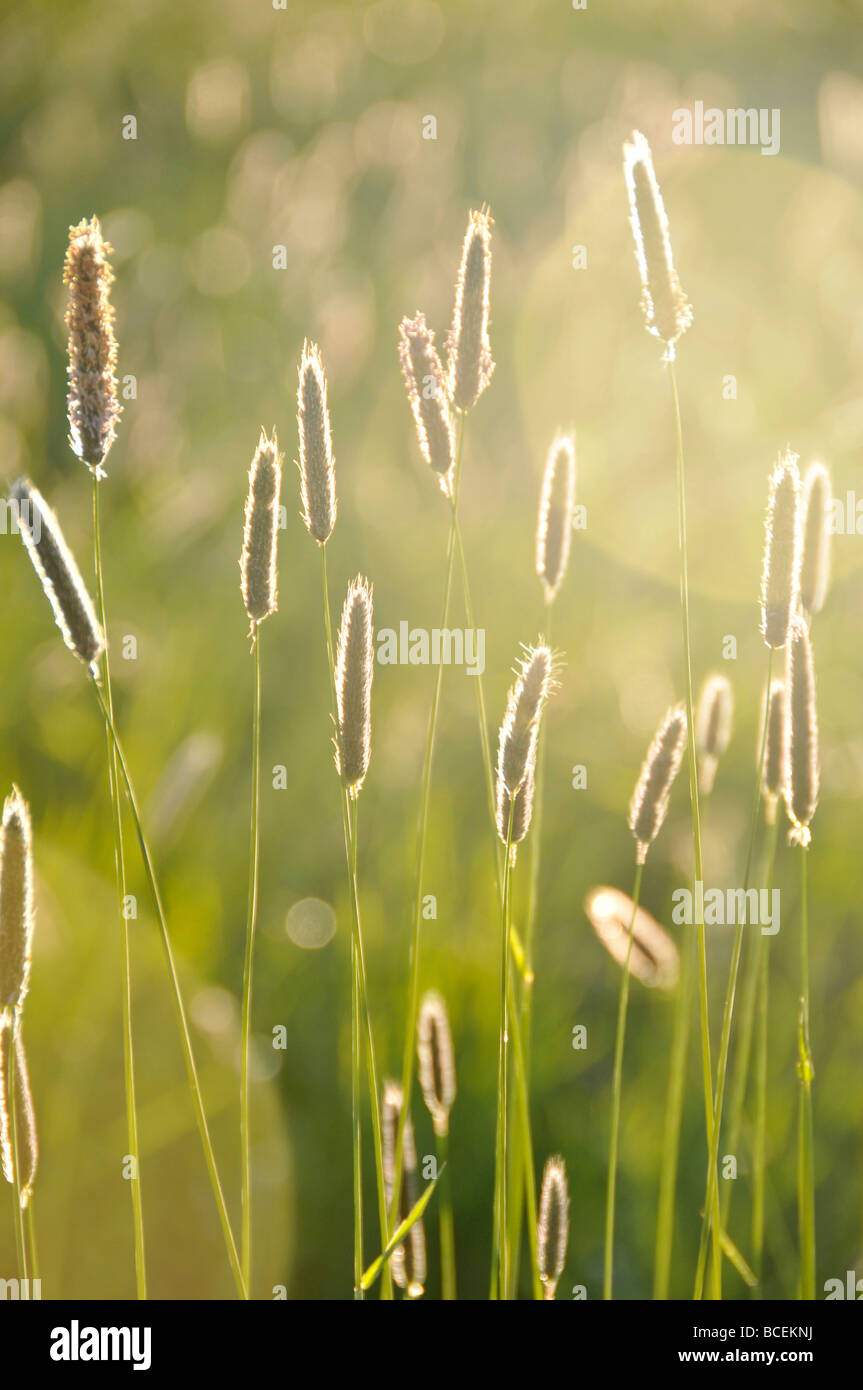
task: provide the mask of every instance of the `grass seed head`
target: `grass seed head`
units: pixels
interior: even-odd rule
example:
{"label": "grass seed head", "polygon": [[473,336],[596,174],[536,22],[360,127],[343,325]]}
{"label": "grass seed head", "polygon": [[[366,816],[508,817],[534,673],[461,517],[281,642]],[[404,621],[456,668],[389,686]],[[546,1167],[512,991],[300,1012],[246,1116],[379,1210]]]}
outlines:
{"label": "grass seed head", "polygon": [[29,807],[15,786],[5,800],[0,827],[0,1021],[21,1010],[29,984],[33,919],[32,835]]}
{"label": "grass seed head", "polygon": [[808,618],[821,611],[828,587],[830,566],[830,540],[829,521],[832,492],[829,473],[822,463],[813,463],[807,470],[802,482],[801,507],[801,532],[802,550],[800,566],[800,602]]}
{"label": "grass seed head", "polygon": [[[635,913],[628,972],[648,988],[673,989],[679,977],[679,952],[672,938],[646,910],[639,906]],[[625,965],[629,943],[630,924],[633,918],[633,900],[624,893],[612,887],[602,886],[591,891],[585,900],[584,909],[601,942],[621,968]]]}
{"label": "grass seed head", "polygon": [[502,804],[502,791],[514,798],[535,766],[537,740],[542,711],[550,689],[552,672],[552,654],[549,647],[540,642],[537,646],[528,648],[518,666],[516,680],[509,692],[505,714],[500,730],[497,772],[498,790],[498,805]]}
{"label": "grass seed head", "polygon": [[788,451],[779,460],[771,476],[765,526],[765,544],[763,560],[761,598],[761,632],[768,647],[777,649],[785,646],[791,622],[797,609],[800,578],[800,482],[796,455]]}
{"label": "grass seed head", "polygon": [[624,172],[629,201],[630,217],[642,287],[642,309],[648,331],[666,343],[666,360],[673,360],[675,343],[692,322],[692,310],[681,288],[673,262],[668,221],[655,173],[649,143],[640,132],[634,131],[630,141],[624,143]]}
{"label": "grass seed head", "polygon": [[25,1050],[19,1021],[14,1028],[10,1022],[0,1028],[0,1156],[4,1178],[11,1184],[15,1182],[15,1172],[12,1141],[12,1110],[10,1081],[14,1035],[14,1080],[16,1145],[19,1163],[18,1181],[21,1208],[28,1206],[38,1167],[38,1140],[34,1106]]}
{"label": "grass seed head", "polygon": [[399,332],[399,355],[409,400],[414,417],[420,449],[427,463],[435,473],[445,495],[451,496],[455,457],[454,431],[447,386],[439,357],[434,345],[434,334],[430,331],[422,314],[418,313],[414,319],[403,318]]}
{"label": "grass seed head", "polygon": [[452,1037],[445,1003],[441,995],[435,991],[428,991],[423,997],[420,1006],[417,1031],[417,1047],[420,1083],[426,1106],[432,1118],[435,1134],[445,1137],[449,1128],[449,1115],[456,1096],[456,1075]]}
{"label": "grass seed head", "polygon": [[23,477],[12,486],[9,497],[18,504],[18,524],[23,542],[54,613],[55,621],[68,648],[88,667],[95,678],[98,674],[98,662],[106,643],[92,603],[77,565],[65,541],[56,516],[30,480]]}
{"label": "grass seed head", "polygon": [[[407,1236],[407,1244],[398,1245],[389,1259],[394,1281],[405,1290],[408,1298],[418,1298],[423,1294],[427,1273],[426,1246],[424,1227],[421,1217],[411,1227]],[[387,1208],[391,1205],[395,1181],[398,1126],[403,1103],[402,1087],[392,1079],[384,1082],[381,1118],[385,1193]],[[417,1199],[417,1153],[411,1116],[407,1113],[405,1120],[403,1135],[403,1171],[399,1203],[398,1222],[405,1220]]]}
{"label": "grass seed head", "polygon": [[327,398],[327,384],[319,348],[307,340],[304,344],[299,369],[297,408],[299,443],[299,464],[304,522],[311,536],[321,545],[326,543],[335,525],[337,510],[334,461]]}
{"label": "grass seed head", "polygon": [[335,745],[336,766],[351,797],[356,798],[360,791],[369,765],[371,741],[371,693],[374,661],[373,642],[373,593],[370,584],[361,575],[349,585],[342,613],[338,642],[336,665],[336,687],[338,723]]}
{"label": "grass seed head", "polygon": [[539,1272],[546,1301],[554,1301],[557,1286],[565,1265],[569,1233],[569,1200],[565,1162],[559,1154],[547,1159],[543,1170],[537,1226],[537,1256]]}
{"label": "grass seed head", "polygon": [[76,455],[99,475],[115,436],[116,423],[121,413],[116,382],[117,347],[114,331],[114,311],[109,297],[114,277],[108,258],[113,248],[103,239],[98,219],[94,217],[70,228],[63,277],[69,292],[65,320],[68,331],[68,415],[71,445]]}
{"label": "grass seed head", "polygon": [[457,282],[452,324],[447,344],[449,394],[454,408],[464,411],[471,410],[489,383],[494,369],[488,334],[490,286],[492,262],[491,241],[492,218],[487,210],[470,212]]}
{"label": "grass seed head", "polygon": [[245,520],[241,567],[241,588],[252,634],[260,622],[277,610],[277,558],[281,472],[281,460],[275,431],[271,440],[262,430],[256,451],[249,470],[249,486],[245,508]]}
{"label": "grass seed head", "polygon": [[575,499],[575,443],[573,434],[558,433],[551,446],[546,463],[540,499],[536,541],[536,570],[545,588],[546,602],[551,603],[555,597],[565,574],[569,555]]}
{"label": "grass seed head", "polygon": [[733,715],[733,695],[730,682],[724,675],[714,674],[707,678],[702,688],[695,717],[696,744],[700,759],[700,789],[706,796],[712,791],[717,765],[727,748],[730,740]]}
{"label": "grass seed head", "polygon": [[648,849],[659,833],[666,817],[671,788],[680,766],[687,736],[687,724],[685,708],[681,703],[669,709],[651,743],[632,796],[629,812],[629,825],[637,843],[637,862],[643,864],[646,860]]}
{"label": "grass seed head", "polygon": [[791,823],[788,841],[806,848],[811,840],[810,826],[817,806],[820,781],[814,662],[808,627],[802,616],[797,616],[791,626],[786,652],[785,689],[787,693],[787,713],[785,725],[783,790],[787,814]]}

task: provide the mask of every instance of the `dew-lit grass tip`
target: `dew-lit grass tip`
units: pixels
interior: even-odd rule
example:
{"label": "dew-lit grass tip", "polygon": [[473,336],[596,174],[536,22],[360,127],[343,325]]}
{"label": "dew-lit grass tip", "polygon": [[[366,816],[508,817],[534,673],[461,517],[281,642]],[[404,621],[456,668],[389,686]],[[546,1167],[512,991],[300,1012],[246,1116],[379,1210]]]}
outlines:
{"label": "dew-lit grass tip", "polygon": [[830,568],[830,513],[832,490],[829,472],[823,464],[815,462],[807,469],[802,482],[801,505],[801,524],[802,550],[800,566],[800,603],[807,616],[811,617],[822,610],[828,587]]}
{"label": "dew-lit grass tip", "polygon": [[419,1079],[425,1103],[431,1116],[435,1133],[442,1137],[448,1133],[450,1112],[456,1096],[456,1075],[453,1042],[445,1002],[437,991],[428,991],[423,996],[418,1014],[417,1045]]}
{"label": "dew-lit grass tip", "polygon": [[[762,713],[762,736],[765,740],[762,785],[765,801],[767,824],[774,824],[778,799],[782,794],[784,773],[786,708],[784,683],[780,680],[772,680],[766,700],[766,707]],[[766,718],[766,732],[763,724]]]}
{"label": "dew-lit grass tip", "polygon": [[33,922],[33,885],[31,820],[28,806],[17,787],[13,786],[4,803],[0,828],[0,1019],[7,1018],[21,1009],[29,984]]}
{"label": "dew-lit grass tip", "polygon": [[699,758],[699,786],[703,794],[707,795],[712,791],[718,764],[727,749],[731,736],[733,713],[733,695],[730,681],[723,674],[714,674],[706,678],[699,697],[695,719],[696,737],[696,746]]}
{"label": "dew-lit grass tip", "polygon": [[631,799],[629,813],[629,825],[637,844],[637,863],[644,864],[650,846],[659,833],[666,817],[671,788],[680,767],[687,735],[687,724],[685,708],[681,703],[669,709],[650,745]]}
{"label": "dew-lit grass tip", "polygon": [[57,517],[29,479],[21,478],[10,488],[10,497],[17,508],[17,526],[28,554],[51,606],[56,623],[68,648],[89,668],[94,678],[98,678],[98,662],[105,646],[105,640],[93,605],[76,562],[64,539]]}
{"label": "dew-lit grass tip", "polygon": [[327,382],[318,345],[305,340],[298,372],[297,409],[301,495],[304,522],[311,536],[321,545],[326,543],[335,525],[337,510],[335,471],[330,422],[327,400]]}
{"label": "dew-lit grass tip", "polygon": [[541,642],[535,646],[526,648],[516,670],[516,679],[508,694],[506,709],[499,736],[497,774],[498,784],[514,798],[535,764],[537,739],[542,711],[550,690],[552,675],[552,654],[550,648]]}
{"label": "dew-lit grass tip", "polygon": [[[673,989],[679,977],[679,952],[673,940],[666,930],[641,906],[636,909],[633,922],[633,899],[613,887],[601,886],[589,891],[584,903],[584,910],[599,939],[617,964],[624,968],[629,952],[629,973],[648,988]],[[632,922],[632,944],[629,948],[629,935]]]}
{"label": "dew-lit grass tip", "polygon": [[[389,1259],[394,1282],[400,1287],[405,1289],[407,1297],[413,1299],[422,1296],[427,1276],[426,1242],[423,1223],[421,1217],[410,1227],[405,1244],[398,1245]],[[401,1086],[393,1080],[385,1080],[381,1116],[384,1181],[387,1208],[391,1206],[396,1172],[396,1152],[399,1122],[404,1099]],[[417,1199],[417,1152],[411,1115],[407,1113],[405,1117],[402,1145],[403,1167],[398,1216],[399,1223],[406,1218]]]}
{"label": "dew-lit grass tip", "polygon": [[373,641],[373,589],[367,580],[359,576],[349,585],[342,613],[337,647],[336,668],[337,725],[335,745],[335,756],[337,769],[352,799],[358,796],[368,769],[371,745],[371,694],[374,662]]}
{"label": "dew-lit grass tip", "polygon": [[636,130],[624,145],[624,169],[636,255],[642,286],[642,310],[648,330],[666,344],[666,360],[674,357],[674,345],[692,322],[692,310],[681,288],[673,260],[668,221],[654,168],[649,144],[643,134]]}
{"label": "dew-lit grass tip", "polygon": [[419,446],[425,460],[435,473],[445,495],[451,496],[455,457],[454,428],[447,387],[442,366],[434,344],[434,335],[427,325],[423,314],[418,313],[413,319],[405,317],[400,324],[398,350],[409,401],[415,422]]}
{"label": "dew-lit grass tip", "polygon": [[810,634],[805,620],[798,615],[791,626],[786,652],[785,690],[787,703],[785,729],[783,790],[787,814],[791,823],[788,842],[807,848],[811,840],[810,826],[817,807],[820,781],[819,747],[814,662]]}
{"label": "dew-lit grass tip", "polygon": [[68,416],[71,446],[78,457],[101,477],[103,464],[115,437],[116,424],[122,409],[118,402],[116,377],[117,351],[110,291],[114,275],[108,258],[113,248],[103,239],[99,221],[95,216],[70,227],[63,276],[68,293],[65,321],[68,332]]}
{"label": "dew-lit grass tip", "polygon": [[796,612],[799,594],[801,541],[800,512],[800,481],[796,455],[789,450],[779,460],[770,477],[765,526],[765,540],[762,571],[761,600],[761,632],[767,646],[773,649],[783,648],[788,638],[789,626]]}
{"label": "dew-lit grass tip", "polygon": [[551,1301],[555,1299],[557,1286],[565,1266],[569,1233],[569,1198],[565,1162],[559,1154],[547,1159],[543,1169],[537,1225],[537,1259],[544,1300]]}
{"label": "dew-lit grass tip", "polygon": [[262,429],[250,468],[241,559],[241,590],[252,633],[260,622],[277,610],[277,559],[281,473],[281,460],[275,431],[270,439]]}
{"label": "dew-lit grass tip", "polygon": [[[0,1027],[0,1155],[4,1177],[12,1185],[15,1181],[12,1138],[12,1095],[14,1090],[15,1146],[18,1158],[18,1184],[21,1208],[28,1206],[37,1173],[39,1152],[35,1112],[25,1050],[19,1020],[16,1027],[11,1024]],[[14,1078],[12,1078],[14,1052]]]}
{"label": "dew-lit grass tip", "polygon": [[576,471],[575,456],[575,441],[573,433],[557,433],[548,452],[541,489],[536,538],[536,571],[543,583],[547,603],[553,602],[566,572],[570,548],[575,500]]}
{"label": "dew-lit grass tip", "polygon": [[448,386],[452,404],[458,410],[467,411],[473,407],[490,382],[494,367],[488,334],[491,272],[492,266],[491,233],[493,222],[488,209],[470,212],[455,289],[453,319],[447,343]]}

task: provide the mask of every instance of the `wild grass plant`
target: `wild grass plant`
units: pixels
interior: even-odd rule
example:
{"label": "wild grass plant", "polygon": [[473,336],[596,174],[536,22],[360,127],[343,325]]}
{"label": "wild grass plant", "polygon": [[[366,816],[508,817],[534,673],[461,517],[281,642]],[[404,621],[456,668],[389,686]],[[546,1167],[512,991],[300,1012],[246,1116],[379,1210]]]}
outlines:
{"label": "wild grass plant", "polygon": [[[708,936],[699,894],[710,871],[702,849],[703,809],[728,797],[722,769],[736,711],[755,707],[753,691],[715,671],[696,692],[687,528],[687,479],[675,353],[693,318],[672,258],[668,221],[648,142],[637,132],[625,146],[624,170],[646,328],[661,342],[672,401],[668,435],[677,461],[674,496],[679,564],[682,701],[670,707],[649,748],[628,810],[636,863],[631,896],[609,883],[590,891],[583,911],[621,974],[608,1079],[602,1296],[612,1300],[621,1245],[635,1239],[618,1213],[630,1095],[626,1042],[633,992],[656,991],[672,999],[661,1161],[653,1175],[657,1199],[652,1294],[660,1300],[673,1293],[674,1248],[684,1232],[696,1251],[685,1292],[721,1298],[725,1261],[758,1293],[771,1234],[766,1195],[771,1154],[767,1118],[771,1033],[770,966],[780,944],[736,923],[717,1037],[711,1023]],[[347,584],[337,633],[332,620],[328,555],[337,520],[336,467],[324,351],[309,338],[300,352],[297,392],[299,494],[303,524],[320,551],[320,586],[350,922],[350,1162],[353,1217],[350,1248],[352,1297],[456,1299],[465,1289],[459,1198],[466,1131],[451,1133],[461,1030],[457,1002],[445,1003],[423,938],[437,750],[452,734],[442,661],[431,675],[425,735],[411,791],[419,800],[412,870],[396,864],[401,911],[387,922],[387,953],[407,967],[403,993],[387,995],[387,1013],[374,1016],[365,908],[379,893],[361,852],[359,801],[373,762],[393,749],[371,718],[376,655],[375,592],[362,573]],[[193,1108],[237,1294],[261,1294],[253,1252],[266,1212],[257,1186],[253,1076],[254,989],[262,883],[275,868],[263,855],[261,625],[269,616],[268,652],[291,640],[278,611],[276,561],[283,512],[281,458],[275,431],[261,434],[250,472],[240,568],[253,657],[248,881],[239,1032],[239,1249],[215,1154],[161,888],[118,724],[111,679],[103,546],[100,499],[119,416],[109,248],[94,217],[71,228],[67,262],[70,443],[93,478],[94,602],[49,504],[27,477],[12,486],[23,541],[66,645],[84,666],[104,723],[120,926],[123,1058],[137,1294],[149,1293],[135,1057],[149,1042],[133,1029],[132,955],[125,909],[129,885],[123,826],[131,816],[165,951]],[[527,1236],[530,1295],[554,1301],[569,1265],[580,1265],[577,1187],[570,1207],[566,1153],[547,1159],[539,1185],[533,1130],[543,1093],[532,1057],[551,865],[542,862],[546,756],[557,773],[565,731],[544,712],[547,699],[580,653],[555,656],[550,625],[570,563],[576,489],[575,432],[557,430],[546,458],[533,543],[541,606],[540,636],[519,658],[493,756],[482,672],[474,676],[482,772],[489,813],[482,969],[494,978],[496,1068],[485,1079],[496,1108],[493,1136],[477,1127],[470,1140],[487,1151],[489,1297],[504,1302],[523,1292],[521,1245]],[[773,886],[783,815],[800,874],[796,1193],[799,1297],[813,1298],[817,1287],[808,862],[821,781],[811,627],[824,602],[830,572],[826,530],[832,487],[825,467],[814,463],[801,481],[796,458],[787,450],[771,476],[760,606],[767,671],[742,882]],[[449,631],[458,579],[468,628],[476,622],[466,557],[480,548],[459,513],[462,464],[482,438],[483,420],[467,421],[492,381],[492,219],[486,207],[469,214],[443,357],[423,312],[401,320],[398,352],[419,451],[438,489],[426,489],[430,534],[439,495],[447,528],[439,628]],[[37,1170],[36,1108],[20,1029],[32,920],[29,814],[17,791],[4,812],[0,870],[0,1132],[4,1174],[13,1187],[16,1250],[23,1278],[37,1263],[32,1189]],[[653,850],[669,812],[672,786],[685,762],[688,776],[693,922],[680,942],[642,903],[645,862],[671,853],[670,834]],[[705,1167],[678,1192],[690,1035],[697,1002]],[[720,1184],[719,1154],[748,1144],[752,1175],[749,1229],[732,1231],[731,1187]],[[495,619],[495,648],[516,647],[507,611]],[[332,1120],[347,1166],[347,1109]],[[422,1153],[422,1132],[430,1123],[435,1153]],[[703,1179],[703,1204],[694,1210],[690,1190]],[[510,567],[514,594],[531,579]],[[367,1152],[372,1151],[374,1183],[363,1181]]]}

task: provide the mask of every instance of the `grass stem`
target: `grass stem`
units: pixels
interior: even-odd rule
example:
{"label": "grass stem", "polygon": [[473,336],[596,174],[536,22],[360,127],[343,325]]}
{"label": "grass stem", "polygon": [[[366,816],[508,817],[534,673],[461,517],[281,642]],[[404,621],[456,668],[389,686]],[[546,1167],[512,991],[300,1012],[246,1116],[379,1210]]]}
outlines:
{"label": "grass stem", "polygon": [[621,1109],[623,1057],[630,983],[630,961],[644,865],[637,863],[633,891],[633,904],[628,933],[627,949],[620,986],[613,1071],[611,1123],[606,1202],[603,1286],[603,1298],[607,1301],[613,1298],[614,1236],[615,1224],[616,1190]]}
{"label": "grass stem", "polygon": [[240,1123],[241,1157],[241,1207],[242,1217],[241,1240],[243,1279],[251,1295],[252,1238],[251,1233],[251,1147],[249,1079],[253,986],[254,946],[257,918],[259,885],[261,734],[261,623],[255,626],[253,642],[254,681],[248,901],[247,925],[244,960],[241,1032]]}
{"label": "grass stem", "polygon": [[811,1084],[814,1076],[809,1035],[809,1000],[807,847],[800,846],[801,935],[801,989],[798,1046],[798,1073],[800,1081],[798,1120],[798,1220],[800,1251],[800,1274],[799,1295],[802,1300],[812,1301],[815,1297],[815,1217],[813,1125]]}

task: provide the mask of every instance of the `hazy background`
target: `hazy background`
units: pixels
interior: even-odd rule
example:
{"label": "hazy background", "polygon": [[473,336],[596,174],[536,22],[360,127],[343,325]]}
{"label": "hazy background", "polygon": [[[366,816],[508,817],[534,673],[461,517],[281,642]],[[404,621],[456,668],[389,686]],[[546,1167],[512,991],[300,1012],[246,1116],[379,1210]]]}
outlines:
{"label": "hazy background", "polygon": [[[252,670],[237,572],[247,471],[261,425],[277,428],[285,456],[278,614],[264,625],[263,851],[255,1022],[256,1295],[347,1298],[351,1277],[348,912],[315,549],[298,516],[295,369],[304,335],[320,342],[328,369],[340,516],[328,549],[334,608],[357,570],[374,580],[377,626],[438,625],[448,508],[419,456],[394,349],[399,318],[421,308],[443,341],[468,209],[488,201],[495,216],[492,345],[498,369],[468,425],[462,505],[477,619],[487,631],[486,694],[495,731],[518,649],[545,624],[532,547],[544,453],[558,425],[578,431],[578,498],[588,510],[553,617],[563,671],[548,716],[547,802],[538,940],[533,1110],[537,1158],[564,1153],[572,1192],[572,1237],[561,1297],[578,1282],[599,1297],[611,1055],[619,974],[585,920],[581,902],[597,882],[631,889],[633,850],[625,809],[649,736],[682,685],[670,401],[658,344],[642,330],[619,146],[635,125],[651,139],[671,221],[676,262],[696,318],[678,353],[688,460],[695,675],[721,667],[735,684],[735,736],[705,815],[706,880],[724,886],[741,881],[764,658],[756,611],[767,473],[782,446],[829,464],[837,495],[863,490],[863,75],[860,4],[725,0],[698,5],[471,0],[271,5],[270,1],[6,4],[0,34],[0,468],[8,481],[26,471],[60,512],[68,540],[90,574],[90,481],[66,443],[62,265],[68,225],[96,213],[115,249],[119,376],[134,375],[103,492],[106,578],[118,716],[153,839],[195,1029],[220,1164],[238,1218],[237,1041],[246,893]],[[103,732],[81,669],[61,644],[18,539],[1,541],[0,787],[18,781],[34,813],[39,914],[25,1026],[43,1150],[35,1200],[45,1296],[134,1296],[119,1014],[119,957]],[[824,779],[811,856],[812,1025],[818,1186],[818,1282],[863,1267],[863,940],[860,889],[862,536],[836,537],[832,591],[815,628]],[[472,680],[456,669],[445,680],[425,891],[438,895],[438,919],[425,925],[422,982],[444,991],[455,1031],[459,1085],[451,1142],[460,1291],[479,1298],[487,1290],[493,1161],[498,941]],[[144,1209],[153,1296],[229,1296],[232,1290],[190,1104],[147,889],[130,839],[130,886],[141,904],[133,940]],[[401,1066],[418,786],[433,671],[389,665],[376,670],[372,766],[360,803],[361,871],[371,995],[383,1074]],[[616,1276],[619,1297],[649,1294],[672,1004],[634,987],[626,1060]],[[795,1293],[797,863],[781,851],[782,931],[773,941],[767,1291]],[[671,144],[671,112],[699,98],[707,105],[781,108],[781,152]],[[673,1293],[689,1294],[705,1173],[703,1111],[693,1044],[681,1160]],[[688,807],[682,782],[645,876],[645,903],[662,920],[689,868]],[[285,929],[290,907],[310,895],[333,905],[336,935],[320,950],[301,949]],[[717,928],[709,941],[714,1021],[719,1021],[731,932]],[[730,1229],[746,1254],[749,1228],[747,1127]],[[15,1272],[10,1203],[0,1221],[0,1275]],[[419,1153],[432,1152],[431,1122],[416,1100]],[[436,1219],[431,1209],[429,1296],[437,1296]],[[573,765],[588,766],[588,790],[571,790]],[[572,1051],[574,1024],[587,1025],[588,1051]],[[737,660],[721,661],[725,635],[737,636]],[[271,789],[274,765],[286,765],[287,790]],[[137,660],[120,659],[125,636],[137,638]],[[587,269],[572,269],[573,246],[586,247]],[[121,138],[125,116],[136,116],[137,140]],[[287,269],[273,270],[274,245],[287,248]],[[421,138],[426,115],[437,118],[437,140]]]}

